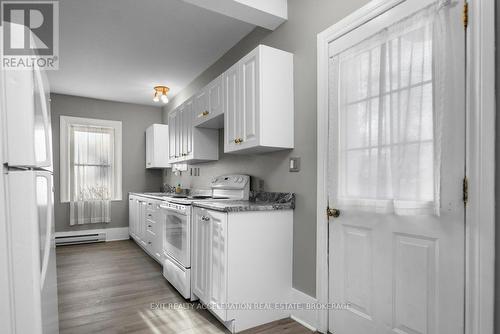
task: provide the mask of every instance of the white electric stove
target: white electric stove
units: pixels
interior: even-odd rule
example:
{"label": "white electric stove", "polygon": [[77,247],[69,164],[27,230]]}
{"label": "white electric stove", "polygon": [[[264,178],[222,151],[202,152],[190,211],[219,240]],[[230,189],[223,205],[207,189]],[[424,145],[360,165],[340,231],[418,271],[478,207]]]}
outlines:
{"label": "white electric stove", "polygon": [[165,259],[163,266],[163,276],[187,299],[195,299],[191,292],[191,261],[192,221],[191,216],[193,202],[208,201],[241,200],[249,200],[250,177],[247,175],[223,175],[213,179],[211,183],[211,191],[193,191],[191,196],[181,196],[169,195],[161,196],[165,202],[160,206],[163,211],[164,218],[163,235],[163,251]]}

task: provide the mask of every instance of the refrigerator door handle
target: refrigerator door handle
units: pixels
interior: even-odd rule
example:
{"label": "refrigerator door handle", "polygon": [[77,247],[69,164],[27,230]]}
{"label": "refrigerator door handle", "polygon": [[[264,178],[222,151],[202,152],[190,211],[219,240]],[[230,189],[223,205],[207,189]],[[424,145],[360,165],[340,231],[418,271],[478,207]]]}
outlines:
{"label": "refrigerator door handle", "polygon": [[45,140],[46,152],[46,160],[38,163],[40,167],[51,167],[52,163],[51,158],[52,154],[51,143],[51,137],[50,139],[51,134],[50,117],[48,108],[44,88],[45,90],[43,79],[42,79],[40,70],[35,68],[34,71],[35,79],[37,82],[40,97],[42,112],[44,124]]}
{"label": "refrigerator door handle", "polygon": [[[42,266],[41,275],[41,288],[43,288],[46,275],[48,267],[50,253],[50,249],[52,242],[51,238],[52,226],[52,213],[53,209],[52,186],[49,178],[48,183],[47,192],[47,210],[46,219],[47,217],[46,226],[45,246],[44,249]],[[37,176],[39,176],[47,178],[47,176],[41,173],[37,173]]]}

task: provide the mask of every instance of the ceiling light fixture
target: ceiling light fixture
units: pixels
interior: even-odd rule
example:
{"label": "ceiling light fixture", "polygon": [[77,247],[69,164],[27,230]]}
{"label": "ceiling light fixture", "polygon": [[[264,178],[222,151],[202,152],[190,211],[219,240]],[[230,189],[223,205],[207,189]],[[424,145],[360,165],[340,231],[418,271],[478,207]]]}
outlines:
{"label": "ceiling light fixture", "polygon": [[161,100],[163,104],[167,104],[169,102],[167,94],[169,92],[170,88],[166,86],[155,86],[154,89],[154,95],[153,100],[154,102],[158,102]]}

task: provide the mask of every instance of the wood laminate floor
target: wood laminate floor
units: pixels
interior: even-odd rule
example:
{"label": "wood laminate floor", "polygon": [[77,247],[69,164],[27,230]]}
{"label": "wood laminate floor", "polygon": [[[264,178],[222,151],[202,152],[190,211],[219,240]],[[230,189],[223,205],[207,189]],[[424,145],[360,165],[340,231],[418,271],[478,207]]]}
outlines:
{"label": "wood laminate floor", "polygon": [[[73,333],[77,334],[98,333],[166,333],[196,334],[229,333],[208,311],[201,308],[200,303],[189,303],[163,278],[160,265],[143,252],[132,240],[57,247],[57,261],[60,334]],[[271,323],[244,332],[249,334],[287,333],[291,334],[312,333],[308,329],[289,318]],[[179,308],[167,307],[175,303]]]}

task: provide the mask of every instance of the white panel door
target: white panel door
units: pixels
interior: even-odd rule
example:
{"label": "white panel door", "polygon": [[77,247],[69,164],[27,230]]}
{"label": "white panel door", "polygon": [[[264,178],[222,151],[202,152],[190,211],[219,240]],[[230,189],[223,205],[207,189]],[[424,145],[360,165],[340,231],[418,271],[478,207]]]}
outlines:
{"label": "white panel door", "polygon": [[210,116],[209,107],[208,89],[204,88],[201,90],[194,96],[193,121],[194,124],[197,124],[202,121],[206,118]]}
{"label": "white panel door", "polygon": [[178,112],[174,111],[168,114],[169,136],[169,162],[173,161],[175,158],[177,154],[177,136],[176,138],[177,130],[178,126],[176,120],[176,115],[177,113]]}
{"label": "white panel door", "polygon": [[185,104],[185,109],[183,113],[183,128],[185,132],[184,136],[185,140],[185,151],[184,153],[186,157],[191,155],[193,150],[193,114],[194,108],[193,103],[193,99],[189,99]]}
{"label": "white panel door", "polygon": [[[444,28],[435,21],[425,28],[420,25],[428,15],[430,1],[407,0],[330,44],[330,107],[328,200],[330,208],[340,209],[339,218],[329,218],[329,303],[347,303],[347,310],[329,310],[329,329],[332,333],[353,334],[456,334],[464,332],[464,282],[465,270],[464,247],[464,209],[462,186],[465,168],[465,133],[464,36],[459,5],[444,6],[439,13],[450,20],[446,26],[453,57],[448,57],[446,75],[454,78],[446,85],[438,85],[437,60],[443,47],[436,38],[436,30]],[[364,50],[361,44],[377,32],[387,28],[387,41]],[[430,208],[437,202],[437,211],[416,213],[423,198],[428,198]],[[441,120],[437,115],[439,95],[448,97],[449,103],[442,107]],[[423,13],[412,22],[405,19],[414,13]],[[408,189],[417,189],[420,198],[412,197]],[[396,187],[408,197],[394,197]],[[441,133],[441,151],[437,152],[439,134]],[[347,62],[358,62],[360,66],[348,67]],[[397,136],[408,139],[394,143]],[[441,131],[436,129],[442,120]],[[407,178],[414,173],[417,179]],[[355,92],[362,92],[354,99]],[[440,167],[436,168],[440,156]]]}
{"label": "white panel door", "polygon": [[209,105],[209,116],[212,117],[223,113],[223,98],[222,81],[221,77],[219,77],[212,82],[211,82],[207,88],[208,99]]}
{"label": "white panel door", "polygon": [[136,226],[137,230],[137,236],[141,245],[146,246],[146,207],[147,203],[143,200],[139,200],[138,203],[139,209],[138,207],[137,224]]}
{"label": "white panel door", "polygon": [[153,164],[154,158],[155,160],[154,153],[154,130],[152,126],[147,128],[146,133],[146,168],[150,168]]}
{"label": "white panel door", "polygon": [[259,124],[260,92],[259,77],[259,55],[258,51],[251,53],[240,61],[240,74],[241,96],[239,117],[238,121],[240,122],[238,137],[240,141],[239,147],[241,148],[250,147],[258,145],[259,137],[258,138]]}
{"label": "white panel door", "polygon": [[134,201],[135,200],[133,196],[129,195],[129,235],[134,236],[135,232],[134,231],[134,226],[133,224],[135,216],[135,213],[134,206],[135,208]]}
{"label": "white panel door", "polygon": [[204,209],[196,208],[195,207],[193,215],[193,257],[192,261],[193,279],[193,292],[199,299],[205,303],[209,302],[209,272],[210,250],[210,230],[209,219]]}
{"label": "white panel door", "polygon": [[240,99],[239,86],[239,77],[238,64],[235,64],[223,74],[223,94],[224,104],[223,102],[225,126],[224,128],[225,138],[225,152],[230,152],[237,149],[237,143],[235,142],[240,132],[240,107],[239,103]]}
{"label": "white panel door", "polygon": [[227,303],[227,218],[227,214],[222,212],[212,211],[207,211],[207,218],[209,219],[210,233],[210,254],[209,269],[210,277],[209,282],[210,286],[209,290],[210,294],[209,304],[213,307],[213,312],[222,319],[226,321],[226,307],[223,306]]}

